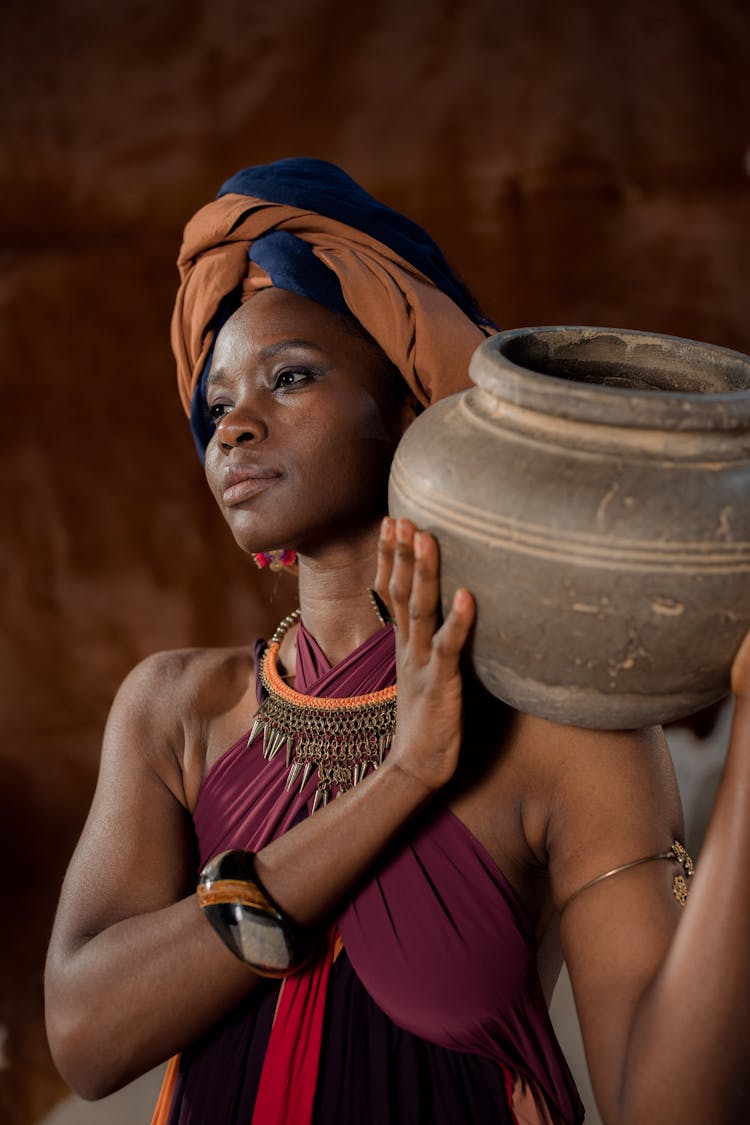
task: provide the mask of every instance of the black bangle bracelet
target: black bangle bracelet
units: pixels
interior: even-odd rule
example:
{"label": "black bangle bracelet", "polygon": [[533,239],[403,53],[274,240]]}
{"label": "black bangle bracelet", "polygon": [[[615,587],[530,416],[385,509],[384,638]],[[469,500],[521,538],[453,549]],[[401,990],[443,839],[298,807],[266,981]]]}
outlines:
{"label": "black bangle bracelet", "polygon": [[220,854],[208,862],[201,871],[196,892],[199,904],[217,934],[234,955],[259,975],[280,978],[290,975],[298,970],[312,953],[312,934],[288,918],[275,903],[260,882],[255,871],[254,852],[234,850]]}

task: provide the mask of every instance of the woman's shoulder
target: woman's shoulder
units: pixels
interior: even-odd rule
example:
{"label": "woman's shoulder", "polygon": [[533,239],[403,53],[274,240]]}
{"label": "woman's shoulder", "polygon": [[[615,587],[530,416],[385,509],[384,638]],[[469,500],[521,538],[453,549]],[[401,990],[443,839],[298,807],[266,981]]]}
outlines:
{"label": "woman's shoulder", "polygon": [[218,648],[195,647],[160,651],[146,656],[128,674],[119,690],[144,705],[156,704],[160,707],[176,704],[198,710],[211,705],[225,696],[230,697],[241,687],[246,686],[248,675],[253,666],[253,646],[244,645]]}
{"label": "woman's shoulder", "polygon": [[210,727],[254,689],[252,645],[223,648],[181,648],[155,652],[137,663],[121,683],[109,715],[108,733],[114,732],[120,742],[125,740],[160,753],[164,749],[182,759],[186,753],[207,742]]}
{"label": "woman's shoulder", "polygon": [[188,648],[157,652],[141,660],[125,678],[114,700],[108,721],[105,745],[117,746],[118,756],[135,755],[150,762],[160,776],[202,772],[213,733],[237,710],[243,710],[255,698],[252,645],[220,648]]}
{"label": "woman's shoulder", "polygon": [[671,760],[662,729],[656,726],[629,730],[609,729],[590,729],[561,723],[526,714],[517,714],[516,721],[518,747],[525,757],[532,774],[543,775],[550,791],[582,789],[589,793],[597,783],[606,789],[624,784],[649,787],[656,775],[671,774]]}
{"label": "woman's shoulder", "polygon": [[680,829],[681,819],[680,801],[669,752],[660,727],[637,730],[592,730],[563,724],[507,709],[497,735],[497,752],[493,757],[493,763],[476,795],[484,805],[504,810],[503,824],[514,823],[519,831],[519,853],[533,866],[547,868],[551,847],[565,836],[566,848],[573,847],[585,836],[606,835],[615,840],[627,819],[632,819],[634,834]]}
{"label": "woman's shoulder", "polygon": [[213,716],[228,709],[247,689],[253,670],[253,646],[237,646],[222,648],[187,648],[161,651],[148,655],[132,668],[121,684],[112,706],[112,716],[123,715],[135,722],[143,721],[163,731],[167,727],[203,720],[207,721]]}
{"label": "woman's shoulder", "polygon": [[[542,847],[551,867],[565,868],[565,876],[558,879],[564,895],[585,882],[589,864],[593,875],[639,856],[662,851],[684,833],[680,798],[669,750],[660,727],[626,730],[593,730],[559,724],[525,715],[519,719],[519,748],[526,757],[527,798],[525,818],[531,834]],[[583,863],[583,875],[576,870]]]}
{"label": "woman's shoulder", "polygon": [[657,789],[671,788],[674,777],[669,751],[661,727],[655,727],[627,730],[597,730],[567,725],[519,712],[515,717],[515,750],[524,767],[527,783],[533,791],[544,793],[546,802],[557,803],[563,793],[591,803],[594,794],[609,795],[613,800],[625,791],[653,792],[658,778]]}

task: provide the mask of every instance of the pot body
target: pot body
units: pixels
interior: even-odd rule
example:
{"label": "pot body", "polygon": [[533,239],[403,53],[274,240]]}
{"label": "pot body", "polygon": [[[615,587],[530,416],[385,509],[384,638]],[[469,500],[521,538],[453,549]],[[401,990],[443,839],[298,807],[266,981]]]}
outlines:
{"label": "pot body", "polygon": [[618,729],[677,720],[727,693],[731,662],[750,623],[750,357],[693,341],[625,330],[553,327],[503,332],[481,344],[469,369],[476,386],[430,407],[405,434],[394,459],[389,490],[391,512],[435,534],[440,544],[444,608],[459,585],[471,589],[479,612],[469,652],[480,680],[492,693],[517,708],[558,721],[596,728]]}

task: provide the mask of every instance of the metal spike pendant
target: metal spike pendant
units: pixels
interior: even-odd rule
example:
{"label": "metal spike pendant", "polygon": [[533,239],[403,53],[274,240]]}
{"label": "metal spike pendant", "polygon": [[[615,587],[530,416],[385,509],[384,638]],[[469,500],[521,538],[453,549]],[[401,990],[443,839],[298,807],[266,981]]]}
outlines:
{"label": "metal spike pendant", "polygon": [[286,787],[286,791],[290,791],[301,771],[303,764],[299,761],[295,761],[292,765],[289,771]]}
{"label": "metal spike pendant", "polygon": [[319,785],[315,792],[312,808],[312,815],[316,812],[319,807],[323,807],[327,804],[328,798],[328,791]]}
{"label": "metal spike pendant", "polygon": [[265,723],[263,719],[255,717],[250,733],[247,745],[248,747],[252,745],[260,734],[260,733],[265,731]]}
{"label": "metal spike pendant", "polygon": [[272,761],[281,749],[281,748],[284,743],[284,736],[283,732],[277,734],[271,742],[266,757],[268,761]]}
{"label": "metal spike pendant", "polygon": [[306,762],[302,771],[302,778],[299,789],[300,793],[304,790],[313,768],[313,763],[309,761]]}
{"label": "metal spike pendant", "polygon": [[267,759],[270,750],[274,741],[278,734],[278,732],[268,724],[266,724],[263,737],[263,756]]}
{"label": "metal spike pendant", "polygon": [[383,759],[389,748],[391,743],[391,736],[388,734],[381,734],[378,738],[378,764],[382,766]]}
{"label": "metal spike pendant", "polygon": [[268,760],[272,760],[277,755],[284,745],[286,740],[286,733],[283,731],[276,731],[269,750]]}
{"label": "metal spike pendant", "polygon": [[294,736],[288,736],[286,744],[286,767],[289,768],[291,764],[294,752]]}

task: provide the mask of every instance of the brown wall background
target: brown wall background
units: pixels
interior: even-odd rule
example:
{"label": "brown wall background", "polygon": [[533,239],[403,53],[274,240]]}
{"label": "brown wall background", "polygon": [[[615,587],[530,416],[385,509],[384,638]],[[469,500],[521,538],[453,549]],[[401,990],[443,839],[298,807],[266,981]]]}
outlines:
{"label": "brown wall background", "polygon": [[7,0],[0,14],[0,270],[3,480],[0,795],[0,853],[5,874],[0,971],[0,1025],[6,1029],[0,1071],[0,1119],[11,1125],[33,1123],[64,1090],[49,1061],[42,1025],[41,970],[60,879],[91,799],[102,727],[113,691],[132,664],[155,648],[243,642],[285,613],[294,592],[252,572],[212,510],[175,392],[167,334],[182,223],[235,169],[289,155],[313,155],[338,161],[375,193],[427,226],[500,324],[579,323],[629,326],[691,336],[750,351],[748,300],[750,257],[750,17],[744,0],[567,0],[376,0],[360,4],[337,0],[184,0],[177,2],[62,0],[33,5]]}

